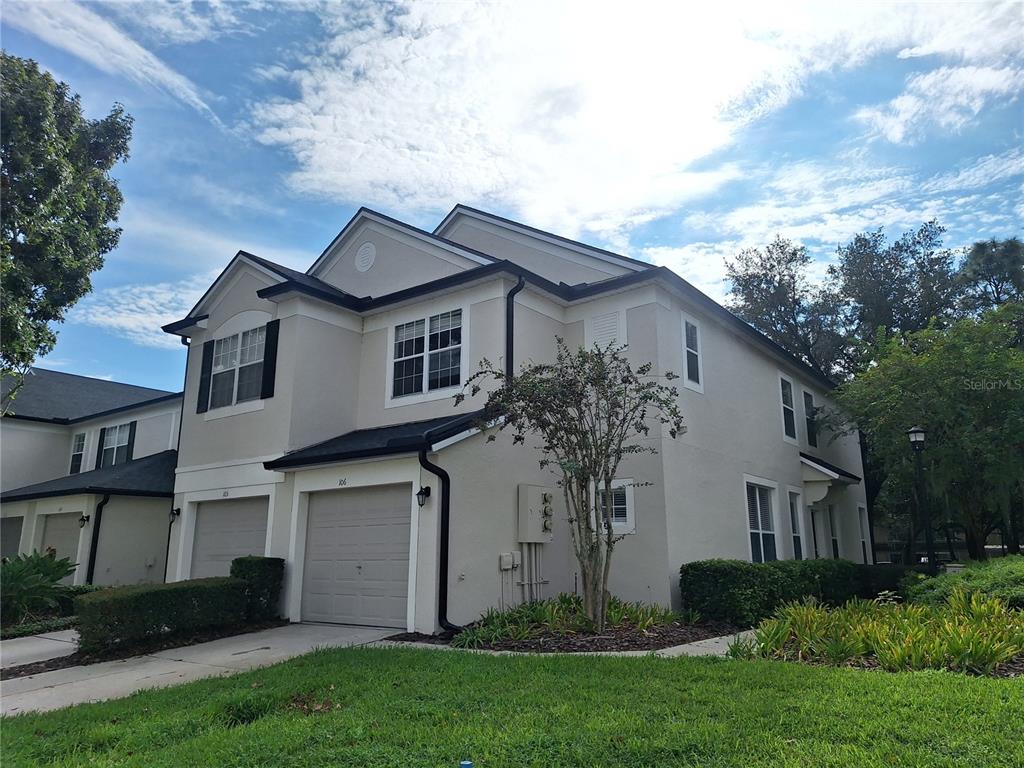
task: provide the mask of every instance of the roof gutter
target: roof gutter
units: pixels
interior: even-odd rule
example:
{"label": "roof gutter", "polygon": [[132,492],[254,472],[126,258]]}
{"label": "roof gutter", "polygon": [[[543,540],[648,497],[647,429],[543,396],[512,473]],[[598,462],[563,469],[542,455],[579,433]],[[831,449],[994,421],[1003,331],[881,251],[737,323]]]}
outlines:
{"label": "roof gutter", "polygon": [[91,542],[87,570],[86,583],[92,585],[94,580],[94,576],[103,510],[110,499],[110,494],[108,493],[98,502],[94,513],[91,537]]}

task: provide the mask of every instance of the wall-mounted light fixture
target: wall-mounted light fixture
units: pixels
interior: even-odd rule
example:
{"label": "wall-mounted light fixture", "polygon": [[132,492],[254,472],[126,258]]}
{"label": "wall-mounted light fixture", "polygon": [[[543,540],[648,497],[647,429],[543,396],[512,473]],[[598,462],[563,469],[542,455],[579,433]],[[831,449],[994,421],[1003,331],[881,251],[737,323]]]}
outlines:
{"label": "wall-mounted light fixture", "polygon": [[90,515],[83,514],[79,519],[79,524],[80,528],[84,528],[90,520]]}
{"label": "wall-mounted light fixture", "polygon": [[180,516],[181,512],[181,508],[172,508],[169,513],[169,521],[172,525],[176,519]]}
{"label": "wall-mounted light fixture", "polygon": [[427,500],[430,496],[431,491],[430,487],[422,486],[416,494],[416,498],[418,503],[418,506],[422,508],[425,504]]}

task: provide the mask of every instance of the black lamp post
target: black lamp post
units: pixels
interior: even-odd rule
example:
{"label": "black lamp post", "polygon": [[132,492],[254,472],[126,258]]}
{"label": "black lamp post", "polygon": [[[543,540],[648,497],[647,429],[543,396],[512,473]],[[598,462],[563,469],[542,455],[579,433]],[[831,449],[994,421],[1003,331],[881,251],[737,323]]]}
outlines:
{"label": "black lamp post", "polygon": [[932,525],[929,505],[926,503],[925,496],[922,455],[925,445],[926,431],[918,426],[914,426],[907,432],[915,458],[916,493],[919,517],[925,530],[926,545],[929,570],[934,573],[938,571],[938,563],[935,549],[934,534]]}

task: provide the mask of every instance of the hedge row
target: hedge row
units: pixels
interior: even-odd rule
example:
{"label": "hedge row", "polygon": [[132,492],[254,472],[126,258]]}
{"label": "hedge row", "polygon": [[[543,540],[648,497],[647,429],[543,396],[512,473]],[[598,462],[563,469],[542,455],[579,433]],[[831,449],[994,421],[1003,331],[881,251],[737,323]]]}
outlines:
{"label": "hedge row", "polygon": [[758,564],[737,560],[711,559],[684,564],[680,570],[680,587],[683,608],[698,610],[703,617],[729,622],[741,626],[752,626],[773,614],[776,607],[784,603],[812,596],[830,605],[839,605],[854,597],[873,598],[883,591],[897,591],[908,570],[900,566],[858,564],[845,560],[787,560]]}
{"label": "hedge row", "polygon": [[230,576],[246,581],[247,589],[247,600],[246,617],[248,621],[266,621],[278,617],[278,602],[284,576],[285,561],[281,558],[275,558],[255,556],[244,556],[231,561]]}
{"label": "hedge row", "polygon": [[246,582],[229,576],[159,584],[124,586],[84,595],[76,599],[76,611],[79,621],[79,647],[84,652],[97,652],[163,635],[243,623],[246,612]]}

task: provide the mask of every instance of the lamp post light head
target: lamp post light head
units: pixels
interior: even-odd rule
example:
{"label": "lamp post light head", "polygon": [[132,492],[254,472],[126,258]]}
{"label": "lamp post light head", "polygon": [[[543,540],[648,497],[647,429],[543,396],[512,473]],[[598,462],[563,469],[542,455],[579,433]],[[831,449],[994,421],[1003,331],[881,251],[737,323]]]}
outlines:
{"label": "lamp post light head", "polygon": [[416,494],[418,506],[422,508],[425,504],[431,493],[430,487],[422,486]]}
{"label": "lamp post light head", "polygon": [[924,429],[918,426],[915,426],[906,432],[909,438],[913,451],[921,451],[924,449],[926,433]]}

